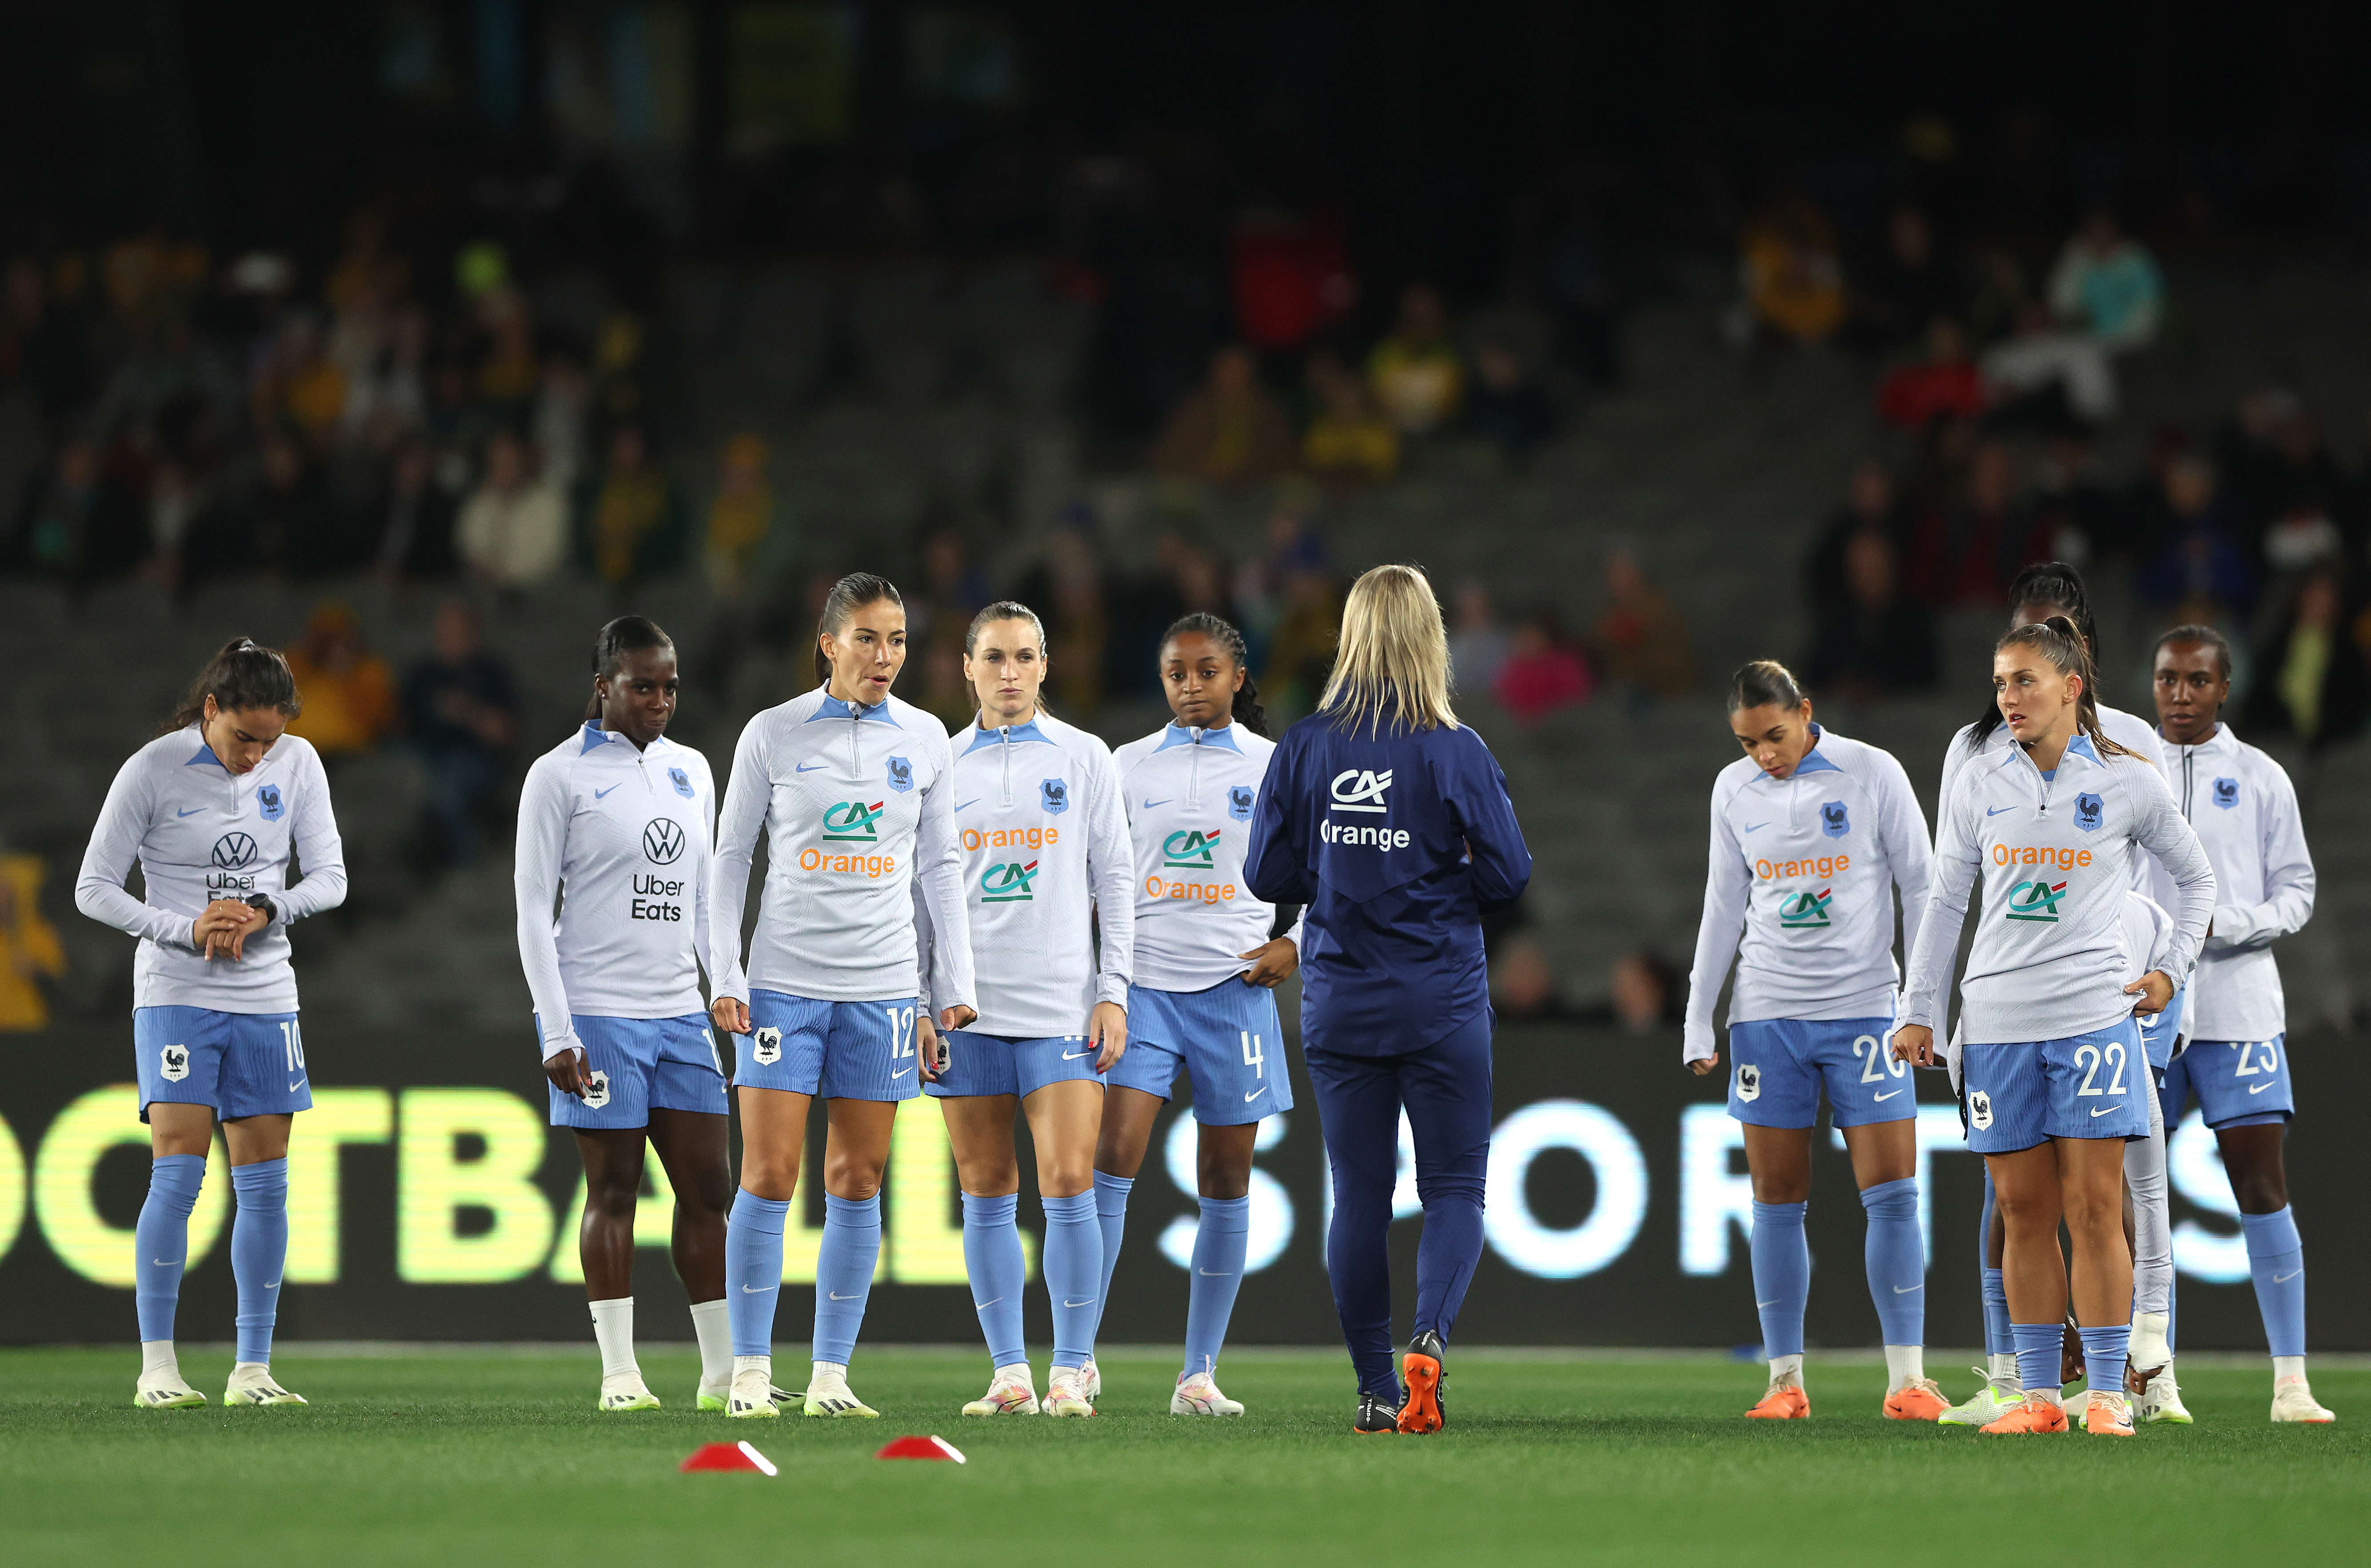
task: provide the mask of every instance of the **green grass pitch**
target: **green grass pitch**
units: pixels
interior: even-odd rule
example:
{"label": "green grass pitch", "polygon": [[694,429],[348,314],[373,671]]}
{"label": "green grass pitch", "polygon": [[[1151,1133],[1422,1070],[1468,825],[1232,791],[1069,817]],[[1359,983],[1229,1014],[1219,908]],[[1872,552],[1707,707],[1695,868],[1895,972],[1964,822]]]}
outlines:
{"label": "green grass pitch", "polygon": [[[624,1417],[596,1413],[592,1351],[337,1356],[294,1346],[275,1357],[275,1371],[315,1402],[304,1409],[145,1412],[130,1408],[130,1350],[0,1350],[0,1556],[15,1568],[53,1563],[310,1565],[521,1563],[688,1565],[761,1552],[766,1562],[1291,1563],[1324,1562],[1834,1564],[2013,1561],[2027,1553],[2134,1563],[2358,1561],[2371,1521],[2370,1423],[2371,1368],[2323,1366],[2315,1389],[2342,1418],[2335,1428],[2273,1428],[2265,1419],[2270,1376],[2261,1361],[2184,1367],[2195,1427],[2144,1429],[2134,1439],[1982,1439],[1966,1431],[1884,1422],[1876,1412],[1882,1373],[1865,1362],[1811,1362],[1812,1421],[1778,1426],[1738,1419],[1761,1389],[1761,1369],[1703,1357],[1471,1356],[1452,1362],[1451,1430],[1434,1438],[1353,1437],[1346,1362],[1337,1355],[1245,1351],[1228,1359],[1224,1386],[1252,1408],[1239,1422],[1167,1416],[1172,1355],[1113,1354],[1098,1418],[964,1420],[957,1407],[985,1386],[985,1357],[942,1349],[861,1351],[853,1380],[882,1421],[733,1423],[689,1410],[698,1364],[687,1347],[645,1350],[644,1373],[670,1409]],[[678,1474],[676,1464],[700,1441],[747,1436],[781,1467],[781,1476]],[[903,1433],[938,1433],[967,1452],[968,1465],[875,1462],[873,1449]],[[183,1368],[213,1397],[230,1362],[221,1350],[186,1355]]]}

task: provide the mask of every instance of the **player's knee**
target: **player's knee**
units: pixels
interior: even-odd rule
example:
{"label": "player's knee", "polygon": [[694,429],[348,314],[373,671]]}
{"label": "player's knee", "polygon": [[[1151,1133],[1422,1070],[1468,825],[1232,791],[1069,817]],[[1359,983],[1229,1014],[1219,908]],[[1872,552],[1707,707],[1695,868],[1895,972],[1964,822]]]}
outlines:
{"label": "player's knee", "polygon": [[1463,1203],[1478,1207],[1484,1203],[1486,1182],[1482,1176],[1445,1172],[1418,1178],[1417,1186],[1419,1200],[1427,1209]]}
{"label": "player's knee", "polygon": [[846,1200],[862,1202],[876,1195],[880,1189],[883,1171],[879,1166],[849,1158],[827,1158],[824,1174],[827,1192],[831,1195]]}
{"label": "player's knee", "polygon": [[1049,1156],[1040,1154],[1037,1175],[1040,1193],[1052,1197],[1068,1197],[1090,1191],[1093,1183],[1093,1161],[1084,1150],[1072,1153],[1066,1151]]}
{"label": "player's knee", "polygon": [[2281,1170],[2243,1171],[2231,1177],[2234,1195],[2241,1214],[2261,1216],[2275,1213],[2287,1205],[2284,1174]]}
{"label": "player's knee", "polygon": [[785,1201],[792,1197],[799,1174],[797,1161],[786,1157],[763,1157],[745,1147],[740,1174],[740,1186],[754,1195],[770,1201]]}

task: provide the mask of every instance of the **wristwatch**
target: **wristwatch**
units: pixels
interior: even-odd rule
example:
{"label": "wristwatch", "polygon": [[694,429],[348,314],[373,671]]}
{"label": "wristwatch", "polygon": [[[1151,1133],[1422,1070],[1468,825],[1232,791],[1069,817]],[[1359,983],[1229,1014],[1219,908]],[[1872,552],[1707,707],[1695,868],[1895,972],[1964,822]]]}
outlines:
{"label": "wristwatch", "polygon": [[258,894],[247,895],[243,900],[248,905],[261,910],[264,914],[268,924],[279,918],[279,914],[275,904],[268,895]]}

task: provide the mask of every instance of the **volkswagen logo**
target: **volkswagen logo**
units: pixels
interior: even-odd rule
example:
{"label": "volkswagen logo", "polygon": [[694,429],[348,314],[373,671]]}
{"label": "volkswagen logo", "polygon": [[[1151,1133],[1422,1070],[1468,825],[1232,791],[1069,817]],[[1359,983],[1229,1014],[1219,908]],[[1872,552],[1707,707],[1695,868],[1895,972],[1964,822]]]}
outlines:
{"label": "volkswagen logo", "polygon": [[211,857],[214,866],[224,870],[240,870],[251,865],[257,858],[257,847],[253,838],[246,833],[234,831],[222,836],[213,847]]}
{"label": "volkswagen logo", "polygon": [[685,835],[681,824],[673,819],[658,818],[651,821],[643,831],[642,843],[646,857],[654,864],[670,865],[679,859],[685,847]]}

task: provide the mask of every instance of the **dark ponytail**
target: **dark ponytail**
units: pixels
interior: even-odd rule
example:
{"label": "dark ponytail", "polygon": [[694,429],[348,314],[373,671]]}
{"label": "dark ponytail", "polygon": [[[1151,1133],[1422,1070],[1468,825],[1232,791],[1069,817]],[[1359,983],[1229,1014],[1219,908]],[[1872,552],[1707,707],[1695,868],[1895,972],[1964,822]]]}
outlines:
{"label": "dark ponytail", "polygon": [[274,709],[292,721],[301,712],[301,698],[291,668],[283,653],[242,637],[228,641],[205,665],[171,717],[160,727],[159,733],[168,733],[203,720],[206,698],[212,696],[219,711]]}
{"label": "dark ponytail", "polygon": [[[592,668],[596,679],[619,674],[626,652],[647,648],[674,649],[671,638],[656,623],[644,617],[630,616],[616,617],[599,628],[593,655]],[[597,688],[589,700],[584,719],[587,723],[600,717],[600,698]]]}
{"label": "dark ponytail", "polygon": [[1224,646],[1244,677],[1240,687],[1233,693],[1230,718],[1263,738],[1269,735],[1265,710],[1259,698],[1256,683],[1249,672],[1247,646],[1241,631],[1224,618],[1208,612],[1194,612],[1176,619],[1162,635],[1162,647],[1183,634],[1200,634]]}
{"label": "dark ponytail", "polygon": [[1776,661],[1764,659],[1749,662],[1736,672],[1730,684],[1727,705],[1729,713],[1763,706],[1775,706],[1790,710],[1798,710],[1804,699],[1798,682],[1786,666]]}
{"label": "dark ponytail", "polygon": [[[891,582],[876,574],[857,571],[843,577],[835,583],[827,595],[818,624],[818,636],[839,636],[857,610],[870,604],[885,601],[902,607],[902,596]],[[827,687],[832,674],[831,663],[817,642],[815,661],[818,683]]]}
{"label": "dark ponytail", "polygon": [[2074,625],[2088,649],[2096,651],[2099,644],[2095,620],[2080,574],[2072,564],[2053,560],[2030,564],[2018,572],[2008,588],[2009,605],[2013,618],[2029,609],[2052,608],[2062,610]]}
{"label": "dark ponytail", "polygon": [[[2016,646],[2033,646],[2064,676],[2080,676],[2083,685],[2077,699],[2077,727],[2102,756],[2134,755],[2105,737],[2099,723],[2094,688],[2094,667],[2088,642],[2076,620],[2066,615],[2053,615],[2041,621],[2014,627],[1996,641],[1995,652]],[[1970,729],[1971,751],[1979,751],[2002,721],[1996,699]]]}

